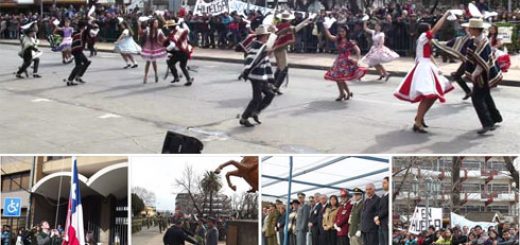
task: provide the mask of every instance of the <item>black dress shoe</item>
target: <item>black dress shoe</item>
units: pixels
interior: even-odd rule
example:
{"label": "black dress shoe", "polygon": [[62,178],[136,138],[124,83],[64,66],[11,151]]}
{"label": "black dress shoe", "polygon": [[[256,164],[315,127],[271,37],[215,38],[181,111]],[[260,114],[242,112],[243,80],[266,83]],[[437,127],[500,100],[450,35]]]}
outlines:
{"label": "black dress shoe", "polygon": [[16,74],[16,78],[23,79],[24,77],[20,74]]}
{"label": "black dress shoe", "polygon": [[420,127],[414,124],[413,127],[413,131],[417,133],[428,133],[427,131]]}
{"label": "black dress shoe", "polygon": [[478,131],[476,132],[480,135],[483,135],[489,131],[495,130],[496,128],[496,126],[494,125],[492,126],[487,126],[482,128],[482,129]]}
{"label": "black dress shoe", "polygon": [[185,86],[191,86],[194,80],[194,78],[190,78],[184,85]]}
{"label": "black dress shoe", "polygon": [[75,79],[75,81],[83,84],[87,82],[83,80],[83,79],[79,77]]}
{"label": "black dress shoe", "polygon": [[127,69],[131,67],[131,66],[132,65],[128,64],[124,67],[123,68],[123,69]]}
{"label": "black dress shoe", "polygon": [[252,117],[254,121],[258,124],[261,124],[262,123],[259,119],[258,115],[253,115]]}
{"label": "black dress shoe", "polygon": [[137,68],[138,66],[138,64],[135,64],[130,67],[132,68]]}
{"label": "black dress shoe", "polygon": [[33,74],[33,78],[40,78],[42,77],[38,74]]}
{"label": "black dress shoe", "polygon": [[470,98],[472,94],[471,92],[469,93],[468,93],[464,96],[462,100],[466,100]]}
{"label": "black dress shoe", "polygon": [[254,127],[255,125],[251,123],[246,119],[242,119],[244,118],[240,119],[239,123],[242,125],[246,127]]}
{"label": "black dress shoe", "polygon": [[67,81],[67,86],[74,86],[79,85],[77,84],[72,81]]}

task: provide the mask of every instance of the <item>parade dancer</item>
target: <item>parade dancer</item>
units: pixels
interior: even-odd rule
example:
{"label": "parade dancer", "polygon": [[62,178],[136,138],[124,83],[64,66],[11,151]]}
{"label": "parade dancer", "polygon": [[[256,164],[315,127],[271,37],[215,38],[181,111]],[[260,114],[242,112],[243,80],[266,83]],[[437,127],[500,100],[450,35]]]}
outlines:
{"label": "parade dancer", "polygon": [[400,57],[399,55],[384,45],[385,39],[385,34],[381,30],[381,26],[379,22],[375,22],[374,30],[368,28],[366,20],[364,23],[364,30],[372,35],[372,45],[368,53],[362,58],[362,62],[366,64],[370,67],[374,67],[379,72],[380,76],[378,80],[385,78],[386,82],[390,77],[390,73],[384,68],[382,64],[392,61]]}
{"label": "parade dancer", "polygon": [[133,68],[137,68],[138,65],[133,56],[135,54],[139,54],[141,51],[141,47],[134,41],[133,37],[133,33],[131,29],[125,21],[121,21],[120,25],[123,30],[121,34],[117,40],[115,44],[115,52],[120,53],[123,59],[126,63],[124,69]]}
{"label": "parade dancer", "polygon": [[416,62],[413,68],[405,77],[398,87],[394,94],[398,99],[413,103],[420,102],[417,111],[413,128],[413,132],[424,133],[428,133],[424,128],[428,127],[423,120],[425,115],[438,98],[441,102],[445,102],[444,95],[454,88],[444,76],[440,75],[438,68],[434,63],[432,55],[432,50],[430,42],[435,34],[439,31],[446,19],[449,12],[446,12],[437,22],[434,27],[430,29],[430,25],[426,23],[420,23],[418,27],[419,37],[417,41],[416,54]]}
{"label": "parade dancer", "polygon": [[476,132],[481,135],[496,128],[496,123],[502,122],[502,118],[490,94],[490,88],[494,86],[502,80],[502,73],[498,65],[494,60],[493,50],[490,42],[483,32],[486,27],[483,20],[478,18],[472,18],[469,22],[463,25],[469,28],[469,31],[474,38],[472,43],[468,48],[468,61],[466,68],[466,76],[470,77],[473,83],[473,87],[472,102],[483,128]]}
{"label": "parade dancer", "polygon": [[493,52],[496,58],[496,61],[502,71],[503,72],[507,72],[511,65],[511,62],[510,55],[505,51],[500,50],[503,44],[502,43],[502,37],[498,35],[498,28],[496,25],[492,25],[488,30],[488,38],[490,42],[492,49]]}
{"label": "parade dancer", "polygon": [[55,28],[54,32],[56,35],[58,31],[62,32],[62,40],[58,47],[52,50],[55,52],[62,52],[62,63],[64,64],[68,64],[72,62],[71,48],[72,42],[72,35],[74,32],[74,28],[71,27],[70,24],[71,23],[69,19],[65,19],[63,27],[59,27],[59,26]]}
{"label": "parade dancer", "polygon": [[[333,65],[326,73],[324,77],[326,80],[330,80],[336,82],[338,87],[339,97],[335,100],[338,101],[348,100],[354,95],[350,91],[346,82],[346,81],[357,80],[361,79],[367,72],[368,69],[358,66],[358,61],[360,57],[360,50],[358,46],[348,38],[348,28],[345,24],[338,26],[338,32],[337,36],[332,35],[328,29],[324,26],[325,37],[329,40],[335,42],[339,54]],[[350,57],[352,53],[356,56],[356,60]]]}
{"label": "parade dancer", "polygon": [[36,22],[31,22],[24,31],[24,34],[21,40],[21,50],[19,56],[23,58],[23,63],[17,72],[16,75],[17,78],[23,78],[21,74],[24,73],[27,75],[27,69],[34,61],[33,70],[33,78],[42,78],[38,73],[39,59],[41,52],[39,51],[37,46],[39,42],[36,36],[37,30]]}
{"label": "parade dancer", "polygon": [[97,41],[97,37],[100,30],[99,25],[94,21],[90,21],[89,25],[88,23],[87,31],[88,35],[87,36],[87,47],[90,52],[90,57],[97,56],[97,50],[95,47],[95,45]]}
{"label": "parade dancer", "polygon": [[295,44],[295,34],[299,31],[304,27],[309,24],[311,19],[309,17],[296,26],[292,26],[291,21],[296,17],[287,10],[282,13],[276,16],[280,21],[276,26],[276,33],[277,37],[273,48],[277,66],[274,76],[275,80],[274,84],[276,88],[275,91],[278,95],[281,95],[280,87],[286,79],[288,75],[289,64],[288,63],[288,46]]}
{"label": "parade dancer", "polygon": [[455,72],[451,73],[451,76],[463,90],[466,93],[462,100],[468,100],[471,96],[471,90],[464,79],[463,76],[465,72],[467,59],[466,56],[467,52],[467,48],[472,41],[471,36],[466,27],[465,30],[467,35],[463,36],[457,37],[451,40],[444,44],[436,40],[432,40],[432,44],[433,44],[442,51],[449,56],[454,59],[459,59],[461,62],[458,69]]}
{"label": "parade dancer", "polygon": [[149,20],[148,27],[143,30],[140,23],[138,23],[138,29],[140,37],[144,40],[144,44],[142,48],[141,55],[146,62],[145,67],[145,73],[144,75],[143,84],[147,84],[147,79],[150,66],[150,62],[152,64],[155,76],[155,82],[157,83],[159,79],[157,72],[157,65],[156,60],[162,58],[166,57],[166,51],[163,45],[166,38],[163,32],[159,27],[159,22],[155,17]]}
{"label": "parade dancer", "polygon": [[191,56],[192,47],[188,42],[188,38],[189,30],[176,25],[175,20],[167,20],[165,25],[170,31],[167,41],[165,41],[165,45],[168,53],[169,53],[169,57],[167,61],[168,67],[174,76],[174,80],[170,82],[173,83],[180,82],[178,72],[177,74],[176,64],[179,63],[182,71],[187,80],[187,82],[183,85],[187,86],[191,86],[194,79],[190,75],[188,71],[187,64],[188,61]]}
{"label": "parade dancer", "polygon": [[253,127],[254,125],[247,119],[251,117],[259,124],[261,123],[258,117],[259,113],[267,107],[272,101],[275,95],[273,90],[271,81],[274,80],[273,71],[269,57],[266,43],[271,33],[268,31],[266,26],[261,25],[255,30],[256,38],[249,47],[249,51],[245,60],[245,65],[241,77],[246,80],[250,80],[253,91],[253,97],[252,99],[243,113],[239,122],[242,125],[246,127]]}
{"label": "parade dancer", "polygon": [[68,86],[73,86],[78,84],[73,82],[75,81],[81,83],[85,83],[82,77],[91,63],[87,58],[83,52],[85,46],[85,42],[87,33],[85,32],[87,24],[83,21],[78,22],[78,30],[73,34],[72,38],[72,42],[71,53],[74,58],[75,66],[71,72],[71,73],[66,81]]}
{"label": "parade dancer", "polygon": [[291,24],[291,20],[295,17],[288,11],[286,10],[282,13],[281,13],[276,16],[280,21],[276,26],[276,32],[277,38],[274,45],[273,49],[273,53],[276,60],[277,67],[274,75],[275,79],[274,84],[276,88],[275,92],[280,95],[282,94],[279,89],[285,80],[288,74],[288,59],[287,50],[288,46],[294,44],[295,40],[294,30]]}

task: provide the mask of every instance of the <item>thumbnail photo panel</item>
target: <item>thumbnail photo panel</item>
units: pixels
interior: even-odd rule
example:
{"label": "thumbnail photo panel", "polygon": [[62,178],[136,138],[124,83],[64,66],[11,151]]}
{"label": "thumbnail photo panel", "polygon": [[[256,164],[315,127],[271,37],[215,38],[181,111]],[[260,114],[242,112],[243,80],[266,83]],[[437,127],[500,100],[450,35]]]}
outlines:
{"label": "thumbnail photo panel", "polygon": [[128,157],[92,156],[73,157],[53,156],[0,156],[1,173],[2,245],[18,244],[112,244],[129,245],[128,220]]}
{"label": "thumbnail photo panel", "polygon": [[374,156],[273,156],[262,158],[262,169],[261,239],[263,245],[287,245],[291,244],[316,245],[370,245],[389,244],[389,200],[388,196],[390,167],[390,157]]}
{"label": "thumbnail photo panel", "polygon": [[258,244],[259,217],[258,198],[259,160],[258,156],[165,156],[131,157],[130,161],[132,233],[132,244],[137,245],[160,244],[186,244],[225,245]]}
{"label": "thumbnail photo panel", "polygon": [[392,198],[393,212],[393,244],[491,244],[518,244],[519,196],[519,177],[520,161],[517,156],[496,156],[490,157],[478,156],[407,156],[407,157],[393,157],[392,182],[393,194]]}

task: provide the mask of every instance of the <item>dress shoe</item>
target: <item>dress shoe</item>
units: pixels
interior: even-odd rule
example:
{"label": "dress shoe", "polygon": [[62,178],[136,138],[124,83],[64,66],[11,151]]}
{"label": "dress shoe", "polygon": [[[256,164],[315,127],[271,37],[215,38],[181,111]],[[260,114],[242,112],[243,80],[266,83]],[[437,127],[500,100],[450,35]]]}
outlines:
{"label": "dress shoe", "polygon": [[494,125],[490,126],[487,126],[482,128],[482,129],[478,131],[476,132],[480,135],[483,135],[489,131],[492,131],[496,129],[496,126]]}
{"label": "dress shoe", "polygon": [[429,133],[421,127],[420,127],[415,124],[413,126],[413,131],[417,133],[421,133],[425,134],[423,133]]}
{"label": "dress shoe", "polygon": [[244,126],[247,127],[254,127],[254,124],[250,123],[247,119],[242,119],[244,118],[240,119],[239,123]]}

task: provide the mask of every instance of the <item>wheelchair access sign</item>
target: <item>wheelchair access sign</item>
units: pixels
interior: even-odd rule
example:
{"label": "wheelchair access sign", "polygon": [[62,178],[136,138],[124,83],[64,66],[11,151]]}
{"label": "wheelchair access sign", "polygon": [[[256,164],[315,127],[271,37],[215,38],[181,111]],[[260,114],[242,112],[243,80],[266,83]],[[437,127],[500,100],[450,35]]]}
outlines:
{"label": "wheelchair access sign", "polygon": [[21,198],[7,197],[4,200],[3,214],[1,215],[4,217],[20,217],[21,215]]}

